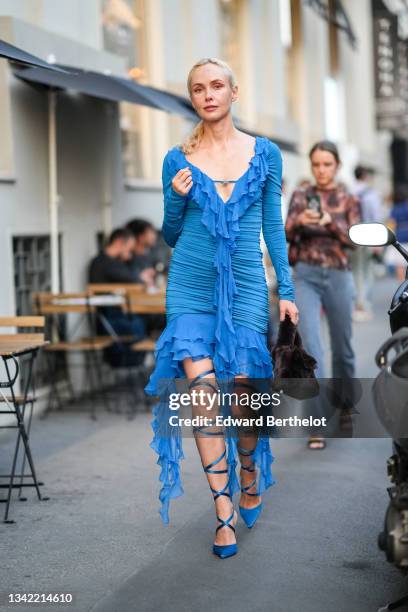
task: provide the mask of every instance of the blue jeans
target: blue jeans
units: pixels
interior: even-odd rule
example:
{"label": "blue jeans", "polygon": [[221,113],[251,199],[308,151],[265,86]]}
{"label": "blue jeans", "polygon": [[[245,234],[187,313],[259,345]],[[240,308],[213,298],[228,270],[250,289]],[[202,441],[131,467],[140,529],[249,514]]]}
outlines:
{"label": "blue jeans", "polygon": [[355,357],[351,342],[352,334],[352,314],[355,295],[355,288],[352,272],[348,270],[341,270],[298,262],[294,267],[294,277],[296,292],[296,302],[299,312],[299,330],[305,350],[313,356],[318,362],[318,367],[315,373],[317,378],[325,378],[324,355],[321,338],[321,305],[326,310],[330,335],[332,358],[332,378],[355,378]]}

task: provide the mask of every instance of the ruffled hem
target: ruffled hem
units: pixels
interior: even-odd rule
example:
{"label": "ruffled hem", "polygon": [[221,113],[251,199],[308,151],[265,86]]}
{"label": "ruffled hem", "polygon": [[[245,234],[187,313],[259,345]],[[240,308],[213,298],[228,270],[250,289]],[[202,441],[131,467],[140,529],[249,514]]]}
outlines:
{"label": "ruffled hem", "polygon": [[[159,512],[165,524],[169,523],[169,509],[171,500],[183,494],[180,466],[180,460],[184,458],[180,426],[170,426],[169,417],[174,414],[169,406],[169,394],[177,392],[175,380],[179,378],[185,378],[182,360],[189,356],[194,360],[206,357],[210,357],[215,365],[215,314],[182,314],[170,321],[157,341],[155,350],[156,366],[145,389],[147,394],[159,397],[159,402],[153,407],[153,419],[151,424],[154,436],[150,446],[158,455],[157,463],[161,466],[160,480],[162,484],[159,497],[161,504]],[[256,331],[241,325],[236,325],[237,345],[236,356],[237,370],[231,378],[230,372],[221,371],[214,365],[217,379],[223,382],[233,379],[234,375],[245,374],[251,378],[269,379],[272,375],[272,363],[270,354],[266,346],[265,336]],[[271,471],[271,465],[274,459],[271,452],[268,438],[259,437],[252,460],[259,468],[258,486],[260,494],[267,488],[275,483]],[[239,440],[227,431],[226,440],[230,495],[240,490],[236,472],[238,457],[237,444]]]}
{"label": "ruffled hem", "polygon": [[211,314],[182,314],[170,321],[157,341],[154,355],[156,364],[145,391],[148,395],[160,396],[164,380],[165,387],[170,379],[185,377],[182,361],[187,357],[197,360],[209,356],[214,360],[214,367],[217,377],[226,380],[238,374],[245,374],[251,378],[270,378],[272,374],[272,362],[263,334],[242,325],[235,325],[236,342],[234,347],[236,365],[233,372],[228,368],[223,368],[223,362],[219,363],[216,359],[215,316]]}

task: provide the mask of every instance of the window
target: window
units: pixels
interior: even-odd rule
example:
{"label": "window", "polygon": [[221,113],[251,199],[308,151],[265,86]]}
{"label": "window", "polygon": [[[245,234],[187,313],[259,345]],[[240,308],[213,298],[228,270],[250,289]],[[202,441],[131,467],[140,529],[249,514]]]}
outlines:
{"label": "window", "polygon": [[[147,57],[146,51],[145,0],[103,0],[101,21],[103,33],[104,49],[125,58],[129,76],[141,82],[148,80]],[[122,154],[123,172],[125,179],[149,178],[149,170],[146,164],[152,115],[155,111],[143,106],[124,102],[119,104],[122,148]]]}
{"label": "window", "polygon": [[240,65],[240,42],[242,45],[239,34],[240,30],[240,17],[242,4],[242,0],[220,0],[221,22],[221,45],[223,52],[223,56],[229,65],[230,64],[236,74],[239,81]]}
{"label": "window", "polygon": [[[245,43],[247,39],[244,29],[243,16],[243,0],[220,0],[219,4],[220,8],[220,29],[222,57],[231,67],[237,79],[238,85],[242,85],[245,81],[245,76],[244,72],[245,64]],[[246,90],[241,90],[241,94],[236,106],[238,115],[242,114],[241,107],[243,101],[245,103]]]}
{"label": "window", "polygon": [[122,148],[122,158],[123,172],[125,179],[146,178],[148,173],[144,165],[143,146],[143,115],[149,113],[149,109],[129,103],[124,102],[119,104],[120,112],[121,144]]}
{"label": "window", "polygon": [[[38,236],[15,236],[12,243],[13,253],[14,286],[15,294],[16,315],[20,316],[33,314],[32,294],[36,292],[49,292],[51,288],[51,272],[50,239],[49,235],[42,235]],[[36,375],[37,387],[49,383],[49,366],[44,352],[40,352],[36,362]],[[57,375],[65,366],[64,355],[58,356]],[[45,333],[47,338],[51,337],[51,329],[46,326]],[[60,278],[62,278],[62,256],[60,262]],[[59,236],[59,250],[62,255],[61,242],[61,236]],[[23,368],[22,377],[23,381],[25,373]]]}
{"label": "window", "polygon": [[334,78],[338,75],[339,67],[339,47],[338,34],[339,30],[336,24],[336,4],[335,0],[329,0],[329,10],[330,20],[328,25],[329,45],[329,60],[330,76]]}
{"label": "window", "polygon": [[291,4],[290,0],[279,0],[280,36],[282,44],[285,50],[292,46],[292,23]]}
{"label": "window", "polygon": [[338,141],[343,139],[345,135],[345,120],[343,112],[343,107],[344,93],[340,81],[331,77],[326,77],[324,80],[324,92],[325,114],[325,133],[327,138],[334,141]]}
{"label": "window", "polygon": [[[34,292],[47,292],[51,290],[51,272],[50,239],[49,235],[42,235],[40,236],[17,236],[13,238],[13,261],[15,293],[16,315],[19,316],[32,314],[31,294]],[[62,277],[61,258],[60,259],[60,279]],[[61,252],[61,235],[59,239],[60,254]]]}
{"label": "window", "polygon": [[281,39],[284,49],[285,66],[284,69],[286,96],[288,105],[288,116],[301,124],[302,119],[302,96],[300,93],[302,89],[303,55],[302,17],[302,8],[300,0],[280,0],[280,25]]}
{"label": "window", "polygon": [[329,63],[329,73],[324,80],[325,120],[325,132],[327,137],[332,140],[337,141],[341,140],[345,138],[344,96],[343,86],[340,76],[339,37],[339,29],[337,25],[337,17],[338,3],[334,0],[329,0],[328,6],[330,19],[328,23]]}
{"label": "window", "polygon": [[144,36],[143,20],[144,16],[143,7],[143,2],[140,0],[103,0],[102,5],[102,15],[103,41],[105,50],[109,51],[126,59],[128,70],[137,70],[136,75],[140,76],[145,68],[144,45],[143,34]]}

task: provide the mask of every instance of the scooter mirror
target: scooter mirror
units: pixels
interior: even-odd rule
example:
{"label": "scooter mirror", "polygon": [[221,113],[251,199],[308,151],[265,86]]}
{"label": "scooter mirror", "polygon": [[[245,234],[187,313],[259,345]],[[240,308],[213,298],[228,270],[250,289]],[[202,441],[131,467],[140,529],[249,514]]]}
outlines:
{"label": "scooter mirror", "polygon": [[396,242],[396,236],[392,231],[383,224],[379,223],[362,223],[360,224],[355,224],[349,228],[349,236],[352,242],[361,246],[381,246],[390,245]]}

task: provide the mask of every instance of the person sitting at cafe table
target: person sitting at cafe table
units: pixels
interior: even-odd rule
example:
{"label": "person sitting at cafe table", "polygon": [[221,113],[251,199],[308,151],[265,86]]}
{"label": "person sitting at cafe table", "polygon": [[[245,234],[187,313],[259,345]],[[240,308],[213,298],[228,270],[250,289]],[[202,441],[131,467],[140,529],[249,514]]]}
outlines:
{"label": "person sitting at cafe table", "polygon": [[89,271],[89,282],[101,284],[108,283],[130,283],[135,282],[127,264],[133,256],[135,239],[131,231],[125,228],[120,228],[114,230],[111,234],[104,249],[95,257],[91,260]]}
{"label": "person sitting at cafe table", "polygon": [[157,231],[153,225],[149,221],[139,218],[135,218],[127,223],[126,228],[130,230],[135,240],[133,251],[133,255],[129,260],[128,265],[132,273],[135,282],[143,282],[148,286],[155,286],[155,280],[156,272],[151,255],[154,248],[157,242]]}
{"label": "person sitting at cafe table", "polygon": [[[113,366],[139,365],[144,355],[132,351],[129,345],[145,337],[145,321],[143,316],[135,314],[125,313],[120,306],[105,306],[99,308],[99,316],[97,324],[97,335],[104,335],[112,334],[112,330],[119,337],[128,337],[127,341],[116,343],[104,351],[104,358]],[[132,273],[127,264],[133,254],[135,238],[128,228],[119,228],[112,232],[103,251],[93,258],[90,264],[88,277],[91,284],[99,284],[122,283],[126,284],[135,282]]]}
{"label": "person sitting at cafe table", "polygon": [[[161,235],[150,222],[140,218],[135,218],[127,223],[126,227],[132,231],[136,241],[134,249],[134,255],[129,264],[135,279],[141,279],[146,283],[148,287],[154,290],[161,290],[166,282],[166,276],[171,250],[165,242]],[[146,314],[145,321],[147,335],[153,336],[159,335],[166,325],[166,318],[165,314]]]}

